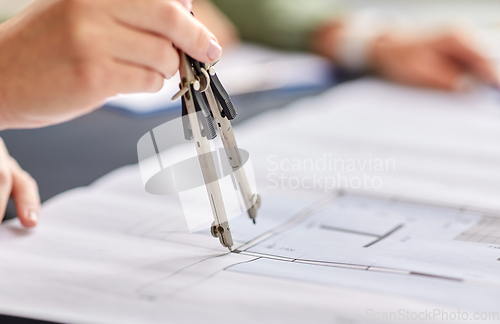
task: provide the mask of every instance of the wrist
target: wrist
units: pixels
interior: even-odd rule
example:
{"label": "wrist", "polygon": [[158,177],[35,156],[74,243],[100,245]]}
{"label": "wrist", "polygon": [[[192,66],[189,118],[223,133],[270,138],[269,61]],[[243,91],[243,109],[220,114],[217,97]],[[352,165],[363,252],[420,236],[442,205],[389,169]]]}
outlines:
{"label": "wrist", "polygon": [[[8,105],[3,92],[6,88],[2,86],[0,86],[0,130],[4,130],[10,128],[10,125],[12,125],[12,117],[10,113],[9,112],[9,105]],[[5,84],[1,79],[0,77],[0,84]]]}
{"label": "wrist", "polygon": [[[7,102],[7,94],[6,94],[8,82],[5,78],[2,77],[3,73],[2,74],[1,61],[0,63],[0,130],[3,130],[8,128],[10,117],[8,112],[9,108],[9,106]],[[0,52],[2,48],[1,44],[0,43]],[[1,56],[0,59],[1,60]]]}
{"label": "wrist", "polygon": [[[8,41],[12,38],[9,32],[12,25],[8,23],[13,21],[11,20],[0,24],[0,130],[11,128],[17,124],[16,116],[13,110],[13,102],[16,98],[12,93],[15,86],[21,82],[21,80],[12,78],[12,70],[8,64],[12,64],[13,58],[11,51],[9,51],[11,45]],[[17,97],[22,97],[22,94],[18,94]]]}
{"label": "wrist", "polygon": [[345,69],[354,72],[366,72],[377,68],[377,58],[379,50],[386,41],[391,38],[392,30],[397,29],[401,29],[405,24],[404,19],[395,14],[369,10],[356,13],[346,18],[342,24],[336,44],[333,47],[333,51],[336,58],[336,62]]}
{"label": "wrist", "polygon": [[[8,124],[7,119],[9,118],[7,113],[8,107],[6,96],[6,90],[7,92],[6,86],[7,88],[8,81],[3,79],[2,75],[4,74],[2,70],[2,65],[0,61],[0,130],[3,130],[8,128]],[[1,42],[0,40],[0,52],[2,48]],[[1,61],[1,56],[0,59]]]}
{"label": "wrist", "polygon": [[392,36],[388,34],[384,34],[374,40],[371,45],[369,49],[367,59],[367,63],[369,70],[375,72],[379,72],[382,60],[382,59],[387,51],[387,49],[393,46],[395,41]]}

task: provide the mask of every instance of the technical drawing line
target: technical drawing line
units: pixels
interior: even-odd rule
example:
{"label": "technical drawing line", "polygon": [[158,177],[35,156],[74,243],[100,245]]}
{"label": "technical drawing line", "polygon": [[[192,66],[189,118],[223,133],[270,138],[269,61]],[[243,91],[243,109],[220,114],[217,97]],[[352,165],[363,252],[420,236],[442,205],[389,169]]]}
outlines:
{"label": "technical drawing line", "polygon": [[[465,283],[474,284],[474,282],[466,281],[462,278],[450,277],[439,275],[411,271],[399,269],[380,267],[335,262],[323,261],[316,261],[300,259],[279,257],[262,253],[240,251],[239,254],[257,257],[255,259],[244,261],[226,267],[222,270],[227,270],[236,265],[253,262],[257,260],[264,259],[286,262],[320,266],[324,266],[336,268],[341,268],[353,270],[368,271],[373,271],[396,275],[406,275],[421,276],[425,277],[458,282]],[[401,225],[391,231],[392,232],[400,228]]]}
{"label": "technical drawing line", "polygon": [[384,235],[380,237],[376,240],[362,247],[367,248],[377,243],[386,238],[404,226],[404,224],[400,224],[400,225],[390,231]]}
{"label": "technical drawing line", "polygon": [[231,252],[229,252],[221,254],[208,257],[195,262],[191,264],[185,266],[177,270],[172,273],[165,276],[148,282],[143,284],[135,289],[135,293],[140,293],[147,288],[153,285],[158,283],[169,279],[179,274],[185,270],[191,267],[198,265],[198,264],[208,260],[221,257],[230,253]]}
{"label": "technical drawing line", "polygon": [[417,272],[410,272],[410,275],[424,276],[425,277],[434,278],[438,279],[449,280],[459,282],[464,282],[464,280],[460,278],[449,277],[437,275],[423,273]]}
{"label": "technical drawing line", "polygon": [[369,233],[362,232],[351,230],[340,228],[333,227],[326,225],[320,225],[320,228],[323,229],[335,231],[344,232],[354,234],[369,236],[380,238],[380,235]]}
{"label": "technical drawing line", "polygon": [[376,234],[363,232],[352,230],[341,228],[334,227],[326,225],[320,225],[320,228],[323,229],[341,232],[359,235],[370,236],[378,238],[375,241],[371,242],[364,246],[362,247],[366,248],[371,246],[379,242],[398,230],[404,226],[404,224],[401,224],[391,230],[387,233],[381,236]]}
{"label": "technical drawing line", "polygon": [[217,270],[206,276],[197,281],[186,286],[181,288],[176,289],[169,294],[168,296],[169,298],[173,298],[180,293],[185,291],[195,286],[207,281],[212,278],[216,275],[224,271],[233,266],[235,266],[241,264],[248,263],[259,259],[258,256],[257,258],[233,264],[222,269]]}
{"label": "technical drawing line", "polygon": [[306,219],[311,216],[311,211],[312,211],[326,205],[336,199],[341,193],[336,191],[333,195],[330,195],[309,206],[304,210],[303,210],[281,225],[262,234],[244,244],[233,250],[235,252],[244,251],[252,247],[269,238],[285,231],[291,228],[300,223]]}

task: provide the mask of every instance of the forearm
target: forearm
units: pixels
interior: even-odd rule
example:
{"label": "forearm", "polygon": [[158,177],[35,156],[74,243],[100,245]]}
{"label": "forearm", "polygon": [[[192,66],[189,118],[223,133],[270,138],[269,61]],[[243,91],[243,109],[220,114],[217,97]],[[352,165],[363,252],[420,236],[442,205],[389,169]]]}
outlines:
{"label": "forearm", "polygon": [[338,21],[332,21],[319,26],[318,26],[311,38],[311,50],[314,52],[334,61],[338,61],[338,57],[336,49],[339,45],[342,28],[342,23]]}
{"label": "forearm", "polygon": [[[370,48],[367,43],[353,41],[349,34],[353,15],[349,15],[337,6],[335,1],[311,0],[304,0],[294,1],[293,5],[287,0],[213,0],[229,17],[237,27],[241,36],[245,40],[285,49],[311,51],[321,55],[344,67],[352,65],[367,67]],[[359,20],[363,21],[364,16]]]}
{"label": "forearm", "polygon": [[[8,112],[7,94],[9,82],[6,78],[5,68],[5,62],[0,62],[0,130],[4,130],[9,128],[10,118]],[[6,21],[0,23],[0,51],[4,50],[5,46],[4,42],[4,37],[1,37],[5,34],[4,28],[5,30]]]}
{"label": "forearm", "polygon": [[301,50],[312,50],[312,38],[318,28],[326,22],[341,15],[334,1],[316,0],[300,0],[294,1],[292,5],[289,0],[212,0],[232,21],[236,25],[242,39],[284,49]]}
{"label": "forearm", "polygon": [[5,114],[7,110],[7,105],[3,96],[2,90],[3,86],[2,85],[3,83],[0,76],[0,131],[8,128],[8,124],[7,119],[8,119],[5,115]]}
{"label": "forearm", "polygon": [[381,30],[364,38],[357,35],[353,35],[348,31],[351,21],[347,17],[341,20],[331,21],[326,23],[318,27],[311,39],[311,50],[314,52],[327,58],[340,67],[357,72],[364,72],[374,70],[376,65],[376,55],[381,43],[385,43],[387,37],[387,33]]}

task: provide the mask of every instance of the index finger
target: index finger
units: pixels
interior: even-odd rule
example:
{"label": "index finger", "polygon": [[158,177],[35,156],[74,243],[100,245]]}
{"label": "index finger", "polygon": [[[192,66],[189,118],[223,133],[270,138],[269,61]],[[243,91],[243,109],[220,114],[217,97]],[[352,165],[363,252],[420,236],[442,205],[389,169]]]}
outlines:
{"label": "index finger", "polygon": [[190,12],[178,1],[170,0],[136,0],[122,2],[114,10],[114,14],[119,21],[128,26],[161,35],[170,40],[177,47],[195,59],[202,62],[208,63],[217,60],[220,56],[222,50],[215,37],[205,26],[192,16]]}

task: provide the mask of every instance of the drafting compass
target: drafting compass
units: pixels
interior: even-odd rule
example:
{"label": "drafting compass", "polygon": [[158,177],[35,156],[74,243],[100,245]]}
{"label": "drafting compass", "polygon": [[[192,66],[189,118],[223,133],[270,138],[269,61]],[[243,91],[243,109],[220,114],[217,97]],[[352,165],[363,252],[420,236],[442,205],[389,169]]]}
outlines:
{"label": "drafting compass", "polygon": [[244,204],[249,216],[254,223],[260,204],[260,196],[252,191],[245,173],[242,167],[245,162],[242,158],[236,142],[230,120],[236,118],[236,112],[228,94],[222,85],[215,71],[213,64],[209,65],[204,64],[179,51],[180,57],[180,91],[171,99],[175,100],[182,97],[182,120],[186,140],[194,140],[206,188],[214,219],[211,228],[212,235],[219,238],[221,244],[231,250],[233,243],[216,167],[209,140],[215,139],[218,130],[230,165]]}

